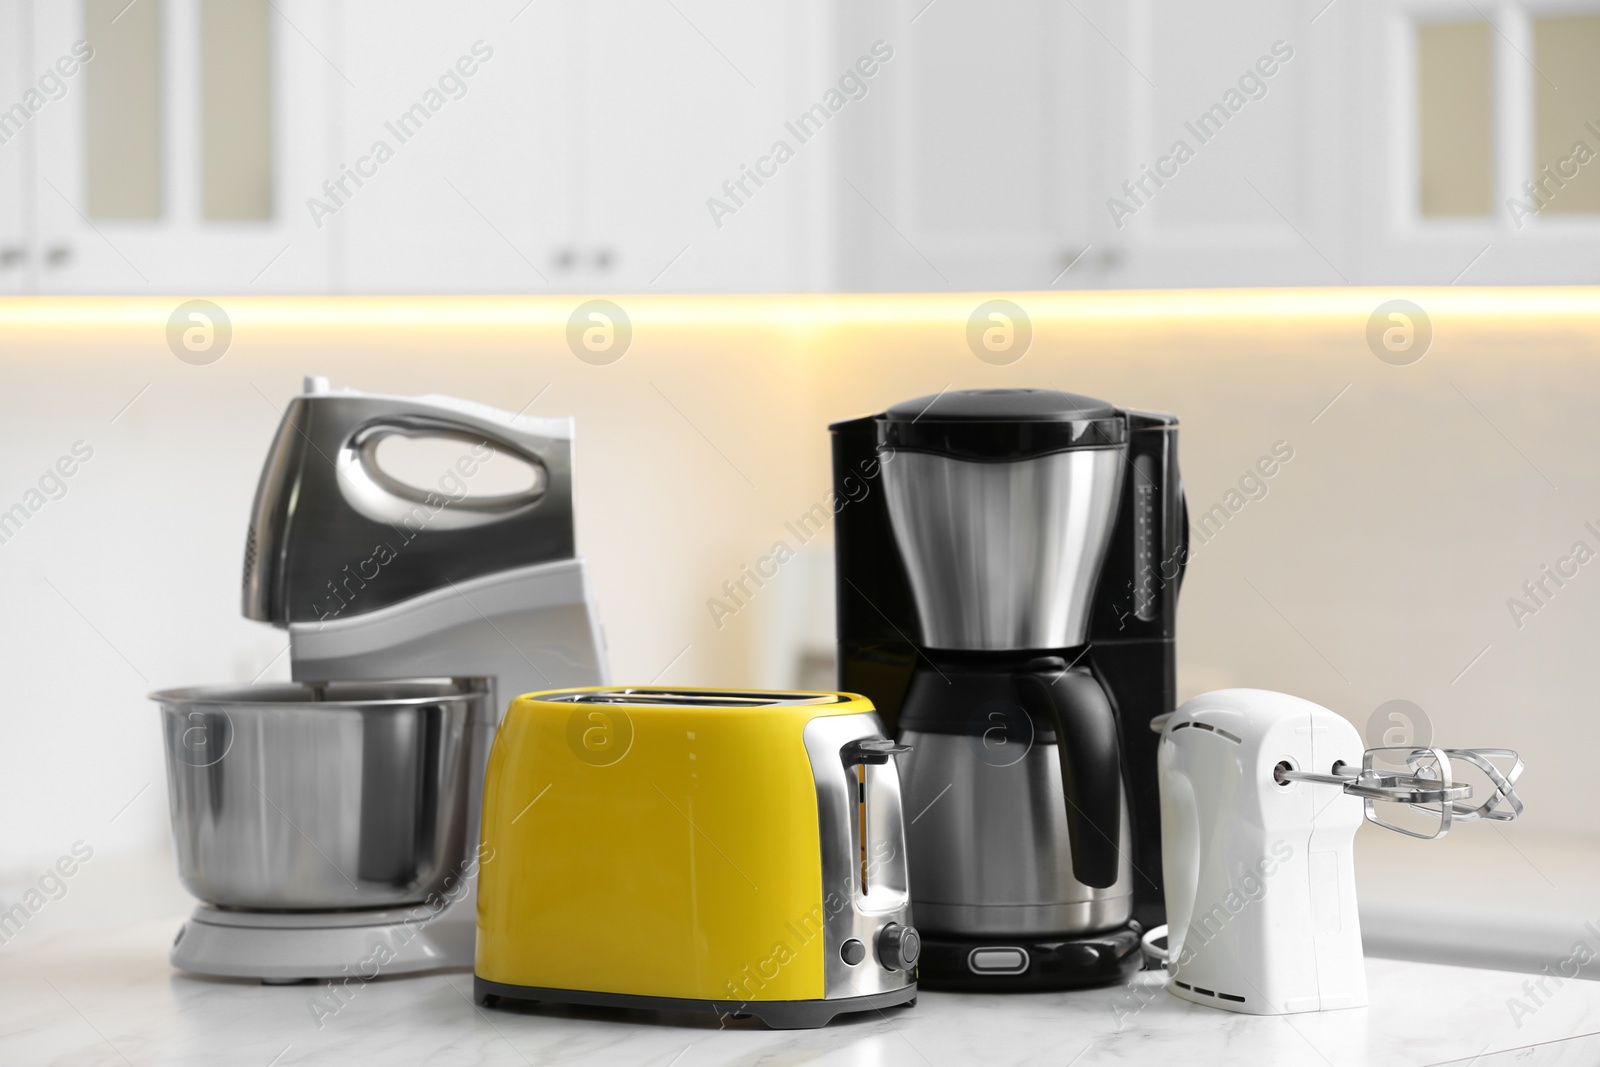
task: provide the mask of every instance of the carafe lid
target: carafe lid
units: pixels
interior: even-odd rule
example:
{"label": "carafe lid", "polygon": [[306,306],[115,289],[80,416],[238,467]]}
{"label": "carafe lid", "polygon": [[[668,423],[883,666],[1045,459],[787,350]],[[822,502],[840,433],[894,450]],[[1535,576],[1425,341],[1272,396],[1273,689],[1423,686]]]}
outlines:
{"label": "carafe lid", "polygon": [[949,391],[902,402],[890,407],[878,420],[880,444],[897,450],[924,452],[983,462],[1010,462],[1076,449],[1101,449],[1122,446],[1128,437],[1125,414],[1103,400],[1052,389],[1009,388]]}

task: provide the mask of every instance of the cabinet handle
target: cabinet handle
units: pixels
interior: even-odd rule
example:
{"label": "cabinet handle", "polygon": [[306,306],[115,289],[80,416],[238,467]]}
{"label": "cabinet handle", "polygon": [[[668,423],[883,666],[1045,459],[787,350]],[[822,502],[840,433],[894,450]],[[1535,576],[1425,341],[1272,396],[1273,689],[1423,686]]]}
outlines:
{"label": "cabinet handle", "polygon": [[67,245],[56,245],[47,249],[45,255],[46,265],[53,269],[59,269],[67,265],[73,257],[73,250]]}
{"label": "cabinet handle", "polygon": [[25,262],[27,258],[26,247],[19,245],[0,246],[0,269],[7,269],[19,266]]}

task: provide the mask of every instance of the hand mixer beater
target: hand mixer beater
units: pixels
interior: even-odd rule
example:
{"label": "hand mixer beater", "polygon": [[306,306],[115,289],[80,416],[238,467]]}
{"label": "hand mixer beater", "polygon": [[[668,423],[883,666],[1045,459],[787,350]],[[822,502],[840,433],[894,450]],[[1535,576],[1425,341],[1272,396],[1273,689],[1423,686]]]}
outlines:
{"label": "hand mixer beater", "polygon": [[[1366,1005],[1367,999],[1352,857],[1353,834],[1363,818],[1412,837],[1441,838],[1455,822],[1515,820],[1524,807],[1513,789],[1524,765],[1509,749],[1453,749],[1425,746],[1366,749],[1353,725],[1325,707],[1286,694],[1238,688],[1204,694],[1151,723],[1162,736],[1158,753],[1168,925],[1146,935],[1147,946],[1168,941],[1162,957],[1170,974],[1169,992],[1192,1002],[1250,1014],[1281,1014]],[[1470,775],[1485,792],[1480,800],[1463,776]]]}

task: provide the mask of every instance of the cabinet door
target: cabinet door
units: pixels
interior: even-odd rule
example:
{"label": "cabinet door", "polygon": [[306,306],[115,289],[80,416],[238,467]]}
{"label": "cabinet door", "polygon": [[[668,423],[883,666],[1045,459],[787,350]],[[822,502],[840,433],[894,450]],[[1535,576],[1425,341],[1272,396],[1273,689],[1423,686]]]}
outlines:
{"label": "cabinet door", "polygon": [[1089,243],[1090,206],[1103,198],[1093,177],[1105,140],[1106,113],[1136,76],[1088,20],[1104,18],[1088,1],[1069,6],[1035,0],[980,5],[919,0],[897,0],[878,9],[853,8],[842,16],[840,47],[849,56],[880,38],[895,50],[849,128],[838,202],[841,231],[839,256],[846,289],[1030,288],[1082,284],[1096,276],[1098,257],[1092,254],[1063,274]]}
{"label": "cabinet door", "polygon": [[1338,130],[1339,56],[1335,27],[1309,21],[1316,9],[1275,0],[1236,0],[1228,4],[1196,4],[1182,0],[1138,0],[1108,10],[1107,34],[1120,39],[1139,76],[1124,79],[1125,93],[1110,94],[1107,112],[1113,116],[1105,157],[1108,166],[1094,195],[1095,230],[1113,265],[1107,280],[1118,287],[1338,285],[1357,274],[1352,251],[1341,243],[1339,205],[1341,185]]}
{"label": "cabinet door", "polygon": [[338,87],[343,99],[340,162],[353,167],[383,147],[387,162],[364,164],[370,174],[328,226],[348,248],[346,286],[355,291],[564,291],[791,288],[808,230],[794,209],[810,193],[803,174],[790,174],[720,228],[706,201],[781,134],[787,98],[812,54],[814,13],[712,0],[596,0],[581,4],[431,4],[413,0],[351,0],[343,7],[349,84]]}
{"label": "cabinet door", "polygon": [[[820,5],[766,5],[724,0],[594,0],[578,6],[582,23],[572,51],[574,81],[583,88],[572,108],[581,150],[583,231],[582,266],[607,265],[610,287],[625,290],[782,290],[820,283],[814,247],[808,235],[815,217],[814,186],[828,174],[839,130],[830,127],[804,143],[785,126],[830,91],[856,54],[839,52],[830,66],[819,60]],[[829,120],[829,127],[852,121],[853,102]],[[779,140],[787,143],[793,154],[772,152]]]}
{"label": "cabinet door", "polygon": [[[1368,63],[1350,91],[1351,139],[1359,133],[1365,159],[1348,176],[1361,220],[1365,275],[1373,281],[1433,284],[1591,284],[1600,279],[1600,198],[1595,194],[1600,142],[1600,13],[1588,2],[1479,4],[1469,0],[1362,0],[1339,14],[1344,36]],[[1530,187],[1534,180],[1543,185],[1537,198]]]}
{"label": "cabinet door", "polygon": [[23,104],[26,88],[30,86],[26,0],[0,0],[0,295],[12,295],[25,291],[28,266],[28,236],[25,230],[27,212],[24,176],[27,155],[32,151],[30,120],[16,111]]}
{"label": "cabinet door", "polygon": [[[327,248],[297,203],[321,181],[327,61],[314,42],[325,38],[324,6],[310,0],[165,0],[161,3],[116,4],[102,0],[33,0],[31,44],[36,67],[66,70],[64,96],[47,104],[31,123],[37,146],[30,183],[36,209],[36,287],[41,293],[318,291],[327,285]],[[238,158],[253,151],[254,171],[240,176]],[[256,82],[239,90],[240,70],[256,70]]]}
{"label": "cabinet door", "polygon": [[343,285],[351,291],[518,292],[550,290],[561,278],[560,251],[574,240],[572,141],[581,135],[568,120],[573,57],[565,46],[573,5],[474,2],[443,4],[415,0],[350,0],[342,5],[345,82],[337,87],[342,107],[333,172],[359,171],[327,228],[347,249]]}

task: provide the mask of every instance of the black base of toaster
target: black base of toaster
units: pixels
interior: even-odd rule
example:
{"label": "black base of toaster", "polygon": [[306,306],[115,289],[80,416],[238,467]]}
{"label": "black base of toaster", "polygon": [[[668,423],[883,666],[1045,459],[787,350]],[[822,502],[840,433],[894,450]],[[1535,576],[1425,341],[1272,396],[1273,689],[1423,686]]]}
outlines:
{"label": "black base of toaster", "polygon": [[926,989],[975,992],[1050,991],[1100,986],[1126,980],[1143,967],[1139,928],[1132,925],[1109,932],[1073,937],[1024,938],[993,937],[971,938],[921,931],[922,943],[918,977],[919,985]]}
{"label": "black base of toaster", "polygon": [[522,986],[490,981],[474,976],[474,1000],[486,1007],[501,999],[627,1009],[708,1014],[738,1019],[754,1016],[773,1029],[814,1029],[828,1024],[836,1015],[913,1004],[917,996],[917,985],[884,993],[828,1000],[731,1002],[659,997]]}

